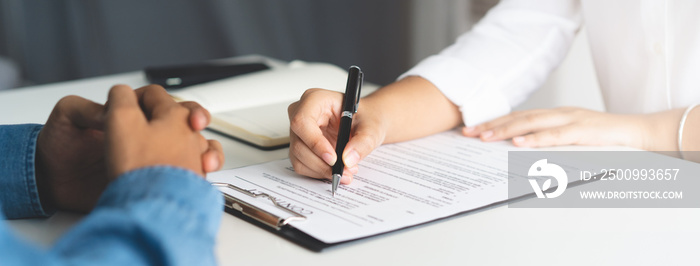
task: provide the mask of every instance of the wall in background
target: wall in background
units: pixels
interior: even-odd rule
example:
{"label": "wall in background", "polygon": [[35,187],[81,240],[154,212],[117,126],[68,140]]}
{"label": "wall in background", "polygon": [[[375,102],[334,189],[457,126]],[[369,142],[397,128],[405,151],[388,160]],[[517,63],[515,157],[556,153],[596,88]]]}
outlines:
{"label": "wall in background", "polygon": [[414,65],[424,58],[437,53],[455,41],[457,37],[468,30],[483,14],[471,14],[472,4],[477,3],[473,1],[448,0],[434,1],[423,1],[417,0],[413,1],[411,21],[411,39],[409,44],[410,50],[409,56],[411,65]]}
{"label": "wall in background", "polygon": [[488,10],[499,2],[496,0],[436,0],[430,1],[412,0],[411,29],[411,42],[408,44],[410,48],[410,65],[414,65],[427,56],[437,53],[454,42],[458,36],[466,32],[485,15]]}
{"label": "wall in background", "polygon": [[[41,1],[0,0],[0,56],[4,55],[15,61],[28,84],[38,84],[139,70],[147,66],[186,63],[210,59],[250,54],[260,54],[286,60],[296,59],[329,62],[344,67],[354,64],[360,65],[367,74],[366,80],[380,84],[387,84],[420,60],[446,47],[481,18],[498,0],[383,0],[326,1],[316,0],[270,0],[258,1],[236,0],[180,0],[158,1],[123,0],[117,1],[101,0],[85,1],[63,0]],[[579,34],[565,62],[555,71],[546,84],[518,109],[566,105],[576,105],[603,110],[591,62],[585,34]]]}
{"label": "wall in background", "polygon": [[249,1],[243,0],[180,0],[158,1],[125,0],[115,1],[105,0],[83,1],[60,0],[42,1],[0,0],[0,55],[6,55],[17,62],[27,80],[37,84],[137,70],[146,66],[183,63],[248,54],[261,54],[285,60],[295,59],[330,62],[345,67],[354,64],[362,66],[366,71],[368,80],[384,84],[392,80],[409,66],[408,54],[410,1],[390,0],[383,1],[365,0],[346,1],[282,0]]}
{"label": "wall in background", "polygon": [[6,89],[13,88],[19,85],[19,81],[20,79],[18,71],[18,67],[14,63],[14,62],[6,58],[0,57],[0,90]]}

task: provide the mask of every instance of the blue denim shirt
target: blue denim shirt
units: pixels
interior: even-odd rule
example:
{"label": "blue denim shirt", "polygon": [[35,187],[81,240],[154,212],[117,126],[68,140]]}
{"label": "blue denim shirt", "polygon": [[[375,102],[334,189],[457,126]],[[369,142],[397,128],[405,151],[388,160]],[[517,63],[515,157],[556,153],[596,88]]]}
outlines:
{"label": "blue denim shirt", "polygon": [[212,265],[216,263],[213,249],[222,211],[223,200],[219,192],[203,179],[190,171],[167,166],[149,167],[125,173],[107,187],[94,210],[48,249],[37,246],[19,237],[3,221],[4,217],[13,218],[40,217],[50,215],[49,211],[42,209],[34,175],[34,160],[36,141],[41,125],[0,126],[0,211],[0,264],[5,265]]}

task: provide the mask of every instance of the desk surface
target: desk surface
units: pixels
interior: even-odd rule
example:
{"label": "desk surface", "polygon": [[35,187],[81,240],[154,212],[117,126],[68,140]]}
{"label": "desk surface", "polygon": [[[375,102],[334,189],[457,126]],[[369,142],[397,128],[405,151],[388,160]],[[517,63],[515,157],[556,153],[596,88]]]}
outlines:
{"label": "desk surface", "polygon": [[[700,209],[514,209],[504,205],[460,216],[342,246],[320,253],[314,253],[232,216],[223,214],[216,251],[221,265],[253,265],[257,263],[284,265],[410,265],[441,265],[546,264],[585,265],[592,264],[631,265],[697,265],[700,261],[697,252],[700,248]],[[0,124],[27,123],[44,123],[55,103],[63,96],[74,94],[99,102],[105,102],[109,86],[120,83],[138,87],[147,83],[141,72],[128,73],[0,92]],[[50,218],[8,221],[10,225],[27,238],[47,246],[81,219],[82,215],[60,212]],[[204,132],[206,137],[218,139],[222,143],[227,160],[223,169],[228,169],[287,157],[288,150],[262,151],[210,132]]]}

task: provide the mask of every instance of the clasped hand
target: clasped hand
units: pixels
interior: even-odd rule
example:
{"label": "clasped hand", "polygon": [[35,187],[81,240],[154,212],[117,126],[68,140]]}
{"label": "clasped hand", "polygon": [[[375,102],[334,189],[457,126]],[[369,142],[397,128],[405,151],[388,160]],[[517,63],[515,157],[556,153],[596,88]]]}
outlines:
{"label": "clasped hand", "polygon": [[108,183],[126,172],[147,166],[166,165],[188,169],[202,176],[209,172],[220,170],[224,160],[221,146],[216,140],[206,140],[199,132],[207,126],[210,120],[210,113],[198,104],[193,102],[176,103],[160,86],[152,85],[133,90],[125,85],[117,85],[110,90],[107,103],[101,105],[77,96],[67,96],[59,101],[39,134],[37,141],[35,167],[40,196],[43,206],[49,205],[57,209],[85,212],[91,210]]}

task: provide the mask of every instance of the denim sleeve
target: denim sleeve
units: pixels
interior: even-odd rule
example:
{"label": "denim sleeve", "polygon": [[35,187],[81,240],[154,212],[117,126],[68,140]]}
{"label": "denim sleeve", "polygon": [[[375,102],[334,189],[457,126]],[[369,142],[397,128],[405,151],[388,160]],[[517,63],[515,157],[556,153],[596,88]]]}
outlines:
{"label": "denim sleeve", "polygon": [[42,126],[37,124],[24,124],[20,125],[0,125],[0,213],[11,219],[17,218],[44,217],[49,215],[51,211],[48,211],[42,208],[35,178],[35,158],[37,137]]}
{"label": "denim sleeve", "polygon": [[202,178],[187,170],[164,166],[139,169],[128,173],[120,177],[108,186],[92,213],[68,232],[51,247],[46,250],[39,248],[19,239],[8,230],[6,224],[0,224],[0,258],[9,265],[212,265],[216,264],[213,248],[222,212],[223,199],[220,193]]}

